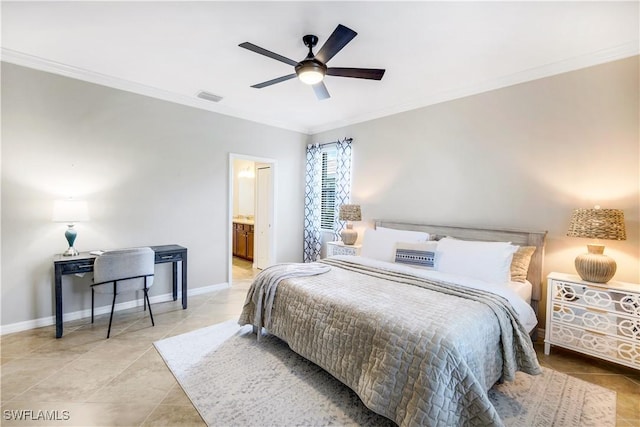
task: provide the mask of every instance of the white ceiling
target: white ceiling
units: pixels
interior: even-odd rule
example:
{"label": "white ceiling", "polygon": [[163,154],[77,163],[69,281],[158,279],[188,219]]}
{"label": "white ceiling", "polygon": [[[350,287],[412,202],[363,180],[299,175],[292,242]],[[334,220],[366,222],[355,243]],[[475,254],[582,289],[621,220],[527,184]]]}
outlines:
{"label": "white ceiling", "polygon": [[[638,54],[639,50],[639,2],[341,2],[241,2],[237,1],[155,2],[2,2],[2,60],[305,133],[314,133],[439,102]],[[339,23],[353,29],[359,34],[327,64],[334,67],[386,68],[386,73],[381,82],[329,76],[324,80],[332,98],[318,102],[311,88],[295,79],[262,89],[251,89],[250,85],[294,72],[290,66],[241,48],[237,44],[247,41],[295,60],[302,60],[307,52],[301,39],[304,34],[317,34],[320,47]],[[220,103],[207,102],[194,97],[201,89],[224,97]]]}

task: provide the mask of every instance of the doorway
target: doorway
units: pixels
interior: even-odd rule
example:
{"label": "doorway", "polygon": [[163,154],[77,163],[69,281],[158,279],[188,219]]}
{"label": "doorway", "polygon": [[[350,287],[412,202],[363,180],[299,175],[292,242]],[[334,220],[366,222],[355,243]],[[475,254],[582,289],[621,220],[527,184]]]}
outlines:
{"label": "doorway", "polygon": [[229,159],[229,252],[229,258],[228,283],[233,284],[252,279],[259,271],[275,263],[275,182],[276,164],[275,160],[231,153]]}

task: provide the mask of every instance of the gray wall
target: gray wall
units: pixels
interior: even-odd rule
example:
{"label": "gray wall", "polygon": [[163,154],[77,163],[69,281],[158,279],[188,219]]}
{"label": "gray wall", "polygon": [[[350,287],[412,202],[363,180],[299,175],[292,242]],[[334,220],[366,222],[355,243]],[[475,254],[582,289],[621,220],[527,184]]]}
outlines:
{"label": "gray wall", "polygon": [[331,131],[312,136],[315,143],[346,136],[354,138],[353,201],[362,204],[363,217],[368,220],[389,219],[438,224],[448,224],[541,230],[548,230],[545,264],[545,273],[552,271],[575,273],[573,264],[576,256],[586,251],[587,239],[565,237],[572,210],[581,207],[619,208],[624,210],[628,237],[626,241],[604,241],[606,253],[617,261],[618,269],[615,280],[640,282],[639,196],[640,162],[638,56],[631,58],[485,93]]}
{"label": "gray wall", "polygon": [[[89,201],[91,221],[78,224],[77,249],[84,250],[176,243],[189,249],[189,289],[227,282],[228,230],[228,161],[230,152],[274,159],[277,165],[277,261],[302,261],[302,242],[303,182],[306,135],[279,129],[9,64],[2,63],[2,299],[2,326],[53,316],[52,255],[66,250],[65,225],[51,222],[52,204],[55,199],[71,196]],[[90,293],[85,291],[90,279],[67,276],[64,283],[65,312],[90,309]],[[160,267],[151,296],[164,294],[170,291],[170,267],[166,264]],[[97,305],[108,304],[100,299]]]}

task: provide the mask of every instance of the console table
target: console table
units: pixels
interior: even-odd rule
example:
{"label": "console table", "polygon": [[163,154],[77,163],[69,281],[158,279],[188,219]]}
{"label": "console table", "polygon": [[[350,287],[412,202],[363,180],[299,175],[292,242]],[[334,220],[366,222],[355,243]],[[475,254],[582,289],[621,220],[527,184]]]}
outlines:
{"label": "console table", "polygon": [[[56,334],[56,338],[60,338],[63,333],[62,275],[92,272],[95,259],[98,255],[91,254],[90,252],[83,252],[76,256],[64,256],[60,254],[54,256],[55,298]],[[187,309],[187,248],[177,245],[164,245],[160,246],[149,246],[155,253],[155,264],[172,262],[173,284],[173,301],[177,300],[178,290],[178,261],[182,264],[181,284],[182,288],[182,305],[183,309]]]}

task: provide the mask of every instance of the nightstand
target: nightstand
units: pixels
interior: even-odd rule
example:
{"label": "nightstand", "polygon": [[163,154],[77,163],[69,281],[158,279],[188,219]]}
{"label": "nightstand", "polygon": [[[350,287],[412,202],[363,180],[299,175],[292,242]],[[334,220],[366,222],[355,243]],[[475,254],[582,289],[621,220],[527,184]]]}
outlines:
{"label": "nightstand", "polygon": [[354,245],[346,245],[341,241],[334,241],[330,242],[327,242],[327,248],[326,253],[327,257],[338,255],[360,255],[362,245],[358,244]]}
{"label": "nightstand", "polygon": [[600,284],[584,281],[577,276],[552,272],[548,277],[546,326],[544,351],[548,356],[552,345],[566,348],[640,370],[640,285],[630,283],[611,281],[606,284]]}

